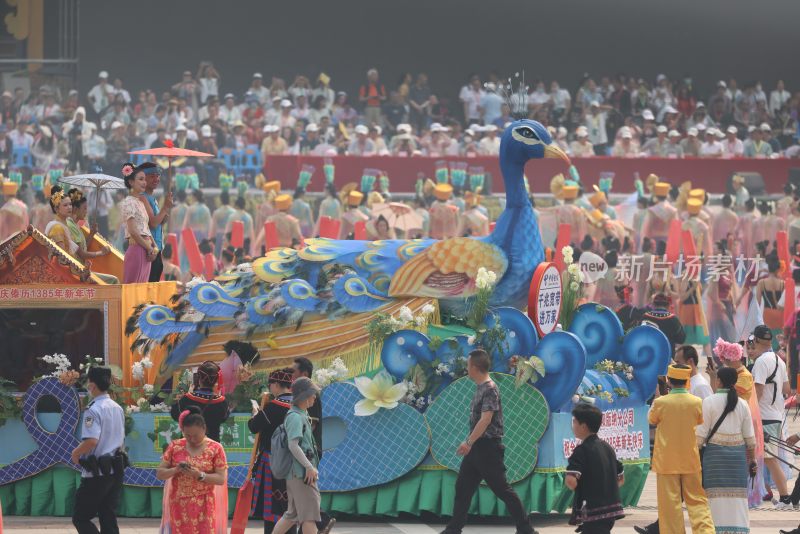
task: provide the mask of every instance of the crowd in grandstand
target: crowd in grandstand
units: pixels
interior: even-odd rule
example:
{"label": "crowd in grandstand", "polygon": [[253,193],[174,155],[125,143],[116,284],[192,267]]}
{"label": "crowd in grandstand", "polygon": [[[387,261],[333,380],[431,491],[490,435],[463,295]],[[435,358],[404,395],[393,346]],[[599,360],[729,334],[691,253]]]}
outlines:
{"label": "crowd in grandstand", "polygon": [[225,148],[236,150],[255,147],[262,159],[274,154],[435,156],[457,155],[464,157],[497,154],[500,132],[513,116],[511,107],[549,126],[559,145],[572,156],[610,155],[620,157],[800,157],[797,141],[800,93],[791,94],[779,79],[771,91],[758,82],[719,81],[713,95],[698,95],[690,78],[674,80],[660,74],[654,82],[622,75],[595,80],[587,75],[573,92],[554,81],[535,80],[529,87],[506,94],[509,82],[491,74],[486,80],[472,74],[457,96],[436,95],[425,73],[403,75],[395,85],[381,79],[377,69],[369,69],[363,84],[351,93],[335,89],[332,79],[323,72],[312,80],[300,74],[290,83],[273,76],[268,83],[260,72],[254,73],[249,88],[227,88],[214,66],[204,61],[196,73],[186,70],[177,84],[153,88],[131,95],[120,78],[103,71],[85,96],[72,89],[65,95],[58,87],[42,86],[28,94],[21,88],[0,96],[0,160],[7,161],[5,167],[67,168],[68,172],[87,169],[94,163],[113,170],[127,158],[128,150],[161,146],[169,138],[180,146],[217,154]]}

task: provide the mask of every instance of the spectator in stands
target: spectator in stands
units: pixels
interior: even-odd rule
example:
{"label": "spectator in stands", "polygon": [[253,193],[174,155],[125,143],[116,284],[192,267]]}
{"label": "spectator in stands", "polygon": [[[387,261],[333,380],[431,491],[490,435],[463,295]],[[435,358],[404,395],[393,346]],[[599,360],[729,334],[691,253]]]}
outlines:
{"label": "spectator in stands", "polygon": [[229,125],[232,125],[238,121],[242,120],[241,110],[236,105],[235,98],[232,93],[227,93],[224,98],[224,103],[219,112],[219,117]]}
{"label": "spectator in stands", "polygon": [[375,155],[375,144],[368,138],[369,131],[368,127],[364,125],[357,125],[354,130],[355,135],[347,148],[348,155],[361,156],[368,156]]}
{"label": "spectator in stands", "polygon": [[550,85],[550,105],[552,110],[553,122],[559,125],[565,123],[567,118],[569,115],[572,104],[570,93],[567,89],[561,88],[558,82],[553,80]]}
{"label": "spectator in stands", "polygon": [[367,124],[370,125],[375,124],[382,125],[381,107],[387,99],[387,95],[385,87],[380,81],[377,69],[373,68],[367,72],[367,78],[366,83],[361,86],[359,90],[359,100],[364,106],[364,117]]}
{"label": "spectator in stands", "polygon": [[181,81],[172,86],[172,90],[175,95],[185,99],[194,110],[199,109],[201,89],[200,84],[195,80],[191,71],[189,70],[184,70]]}
{"label": "spectator in stands", "polygon": [[330,86],[330,77],[325,73],[321,72],[317,79],[317,85],[312,91],[310,97],[310,102],[314,103],[321,97],[325,99],[326,107],[329,114],[335,98],[335,92]]}
{"label": "spectator in stands", "polygon": [[589,140],[589,135],[586,126],[579,126],[576,131],[576,140],[571,143],[571,150],[574,157],[590,157],[595,155],[593,144]]}
{"label": "spectator in stands", "polygon": [[717,140],[716,128],[708,128],[705,133],[706,140],[701,144],[699,155],[705,158],[720,158],[723,153],[723,144]]}
{"label": "spectator in stands", "polygon": [[396,126],[399,124],[408,122],[409,115],[407,109],[399,92],[392,90],[389,103],[384,108],[384,118],[388,131],[392,132],[396,132]]}
{"label": "spectator in stands", "polygon": [[462,87],[459,94],[459,99],[462,103],[465,122],[468,125],[481,122],[481,112],[480,107],[484,94],[481,84],[480,77],[476,74],[472,74],[469,79],[469,83]]}
{"label": "spectator in stands", "polygon": [[480,106],[482,121],[483,125],[496,125],[497,120],[502,117],[502,109],[504,102],[503,98],[498,94],[496,85],[490,82],[486,84],[484,94],[481,99]]}
{"label": "spectator in stands", "polygon": [[[744,143],[744,149],[743,153],[745,157],[752,158],[765,158],[772,155],[772,147],[769,143],[764,141],[763,136],[763,128],[754,126],[751,126],[748,130],[750,133],[750,139]],[[768,129],[770,127],[766,125]]]}
{"label": "spectator in stands", "polygon": [[57,162],[57,146],[52,129],[43,123],[39,128],[40,133],[34,141],[31,148],[31,152],[35,160],[36,167],[45,170],[49,170],[52,166],[56,166]]}
{"label": "spectator in stands", "polygon": [[419,73],[414,84],[410,88],[408,101],[410,108],[410,122],[416,129],[420,130],[428,125],[428,109],[430,102],[431,91],[428,82],[427,74],[423,73]]}
{"label": "spectator in stands", "polygon": [[313,97],[311,109],[308,116],[308,121],[319,124],[324,116],[330,118],[331,110],[330,103],[324,95],[317,95]]}
{"label": "spectator in stands", "polygon": [[500,139],[497,135],[498,127],[492,124],[491,124],[484,127],[483,130],[486,134],[480,141],[479,146],[480,155],[495,156],[499,154],[500,144]]}
{"label": "spectator in stands", "polygon": [[95,113],[99,115],[110,105],[114,93],[114,89],[112,85],[108,83],[108,71],[101,71],[98,75],[98,82],[89,92],[87,97]]}
{"label": "spectator in stands", "polygon": [[776,84],[776,89],[770,93],[769,106],[770,111],[773,116],[777,116],[780,110],[788,104],[791,98],[791,94],[785,90],[784,80],[778,80]]}
{"label": "spectator in stands", "polygon": [[311,122],[305,128],[305,136],[301,140],[299,150],[301,155],[309,155],[320,143],[319,134],[319,126],[315,123]]}
{"label": "spectator in stands", "polygon": [[727,158],[740,157],[743,155],[744,148],[743,143],[737,136],[738,132],[738,128],[731,124],[726,131],[726,138],[723,142],[723,157]]}
{"label": "spectator in stands", "polygon": [[612,107],[605,105],[601,105],[599,101],[593,100],[589,107],[589,112],[586,116],[585,120],[585,124],[588,131],[589,140],[594,148],[595,155],[606,155],[608,146],[608,139],[606,127],[607,113]]}
{"label": "spectator in stands", "polygon": [[649,111],[650,101],[650,92],[646,81],[640,78],[637,82],[636,90],[631,92],[631,103],[632,113],[635,115],[644,117],[644,111]]}
{"label": "spectator in stands", "polygon": [[772,129],[768,122],[761,122],[760,129],[762,133],[763,140],[771,146],[772,150],[772,154],[777,154],[779,155],[782,151],[782,147],[780,141],[772,135]]}
{"label": "spectator in stands", "polygon": [[293,128],[295,124],[297,119],[292,115],[292,111],[293,105],[291,100],[285,98],[280,101],[281,111],[277,121],[277,125],[280,129],[287,128]]}
{"label": "spectator in stands", "polygon": [[656,137],[657,134],[655,120],[655,116],[650,109],[644,109],[642,112],[642,125],[640,135],[639,135],[641,143],[645,143],[650,139]]}
{"label": "spectator in stands", "polygon": [[390,154],[384,138],[382,134],[382,129],[380,126],[374,125],[370,128],[369,137],[375,147],[375,151],[377,155],[385,156]]}
{"label": "spectator in stands", "polygon": [[262,158],[266,161],[267,157],[271,155],[278,155],[286,153],[288,150],[288,144],[280,135],[280,128],[276,125],[268,124],[263,128],[263,132],[268,135],[264,139],[261,146]]}
{"label": "spectator in stands", "polygon": [[84,144],[85,148],[85,154],[89,168],[93,165],[101,168],[106,158],[106,143],[104,138],[98,134],[96,127],[91,129],[90,138],[86,140]]}
{"label": "spectator in stands", "polygon": [[344,123],[346,125],[351,125],[355,123],[358,117],[358,113],[350,104],[347,93],[343,91],[337,93],[336,101],[333,107],[333,113],[332,117],[334,124]]}
{"label": "spectator in stands", "polygon": [[666,150],[669,143],[667,137],[668,131],[667,127],[663,125],[659,125],[656,129],[657,134],[655,138],[649,139],[642,147],[642,152],[651,157],[666,157]]}
{"label": "spectator in stands", "polygon": [[211,62],[202,61],[199,66],[197,76],[198,83],[200,90],[200,102],[207,104],[209,97],[219,97],[219,92],[220,78],[219,74]]}
{"label": "spectator in stands", "polygon": [[620,130],[618,138],[615,143],[610,154],[615,157],[637,157],[639,154],[639,149],[638,144],[633,141],[633,137],[631,129],[627,126],[623,126]]}
{"label": "spectator in stands", "polygon": [[28,132],[29,122],[21,118],[17,123],[16,128],[9,133],[8,136],[13,144],[13,148],[22,148],[30,150],[33,144],[34,140],[33,136]]}
{"label": "spectator in stands", "polygon": [[664,151],[664,157],[673,159],[680,158],[684,157],[683,150],[680,143],[681,141],[681,136],[678,131],[673,129],[669,131],[668,135],[669,141]]}

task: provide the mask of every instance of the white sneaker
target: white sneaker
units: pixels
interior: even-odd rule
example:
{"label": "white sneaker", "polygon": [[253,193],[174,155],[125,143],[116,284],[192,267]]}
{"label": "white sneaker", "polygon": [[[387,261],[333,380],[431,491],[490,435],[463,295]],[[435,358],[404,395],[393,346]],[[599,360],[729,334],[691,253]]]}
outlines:
{"label": "white sneaker", "polygon": [[777,510],[793,510],[794,508],[792,504],[791,503],[787,503],[781,502],[780,501],[774,505],[776,511]]}

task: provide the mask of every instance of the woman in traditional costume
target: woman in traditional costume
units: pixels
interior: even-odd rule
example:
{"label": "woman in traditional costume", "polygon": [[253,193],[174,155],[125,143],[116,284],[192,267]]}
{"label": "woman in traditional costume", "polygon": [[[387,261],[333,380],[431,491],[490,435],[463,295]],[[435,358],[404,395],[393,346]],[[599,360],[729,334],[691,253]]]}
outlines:
{"label": "woman in traditional costume", "polygon": [[227,492],[227,460],[222,446],[206,436],[206,424],[198,408],[192,407],[181,413],[179,424],[184,437],[170,443],[165,452],[156,474],[157,478],[165,481],[161,534],[226,534],[228,513]]}
{"label": "woman in traditional costume", "polygon": [[271,372],[268,381],[269,393],[261,407],[247,423],[251,432],[258,435],[258,454],[253,469],[254,489],[250,516],[264,519],[264,534],[271,534],[275,523],[286,511],[288,505],[285,479],[273,479],[270,462],[272,434],[284,421],[286,415],[292,404],[291,386],[292,382],[292,369],[288,368]]}
{"label": "woman in traditional costume", "polygon": [[[705,448],[702,457],[703,483],[717,532],[749,532],[748,488],[749,474],[755,475],[754,451],[756,443],[751,415],[746,401],[738,397],[735,387],[738,377],[736,370],[726,367],[718,370],[716,394],[703,399],[703,423],[696,428],[698,447]],[[741,352],[741,345],[718,340],[715,348],[718,352],[730,350]]]}

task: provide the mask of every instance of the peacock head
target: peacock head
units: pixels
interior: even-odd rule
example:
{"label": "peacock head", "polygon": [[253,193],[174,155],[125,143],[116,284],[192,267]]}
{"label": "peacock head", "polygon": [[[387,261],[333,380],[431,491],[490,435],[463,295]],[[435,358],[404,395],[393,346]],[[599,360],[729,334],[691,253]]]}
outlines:
{"label": "peacock head", "polygon": [[506,128],[501,138],[500,153],[501,158],[511,162],[523,164],[531,159],[552,158],[563,159],[569,166],[570,160],[566,153],[557,145],[553,141],[546,128],[539,122],[527,119],[521,119],[513,122]]}

